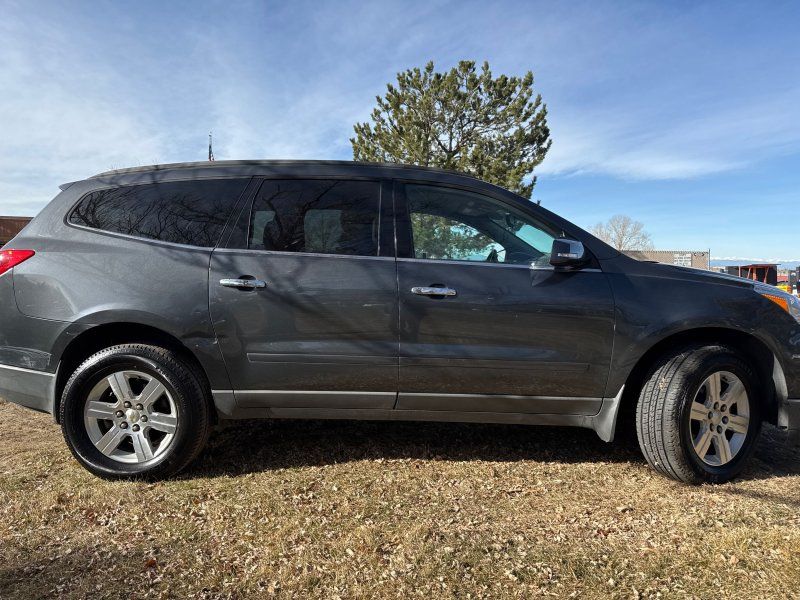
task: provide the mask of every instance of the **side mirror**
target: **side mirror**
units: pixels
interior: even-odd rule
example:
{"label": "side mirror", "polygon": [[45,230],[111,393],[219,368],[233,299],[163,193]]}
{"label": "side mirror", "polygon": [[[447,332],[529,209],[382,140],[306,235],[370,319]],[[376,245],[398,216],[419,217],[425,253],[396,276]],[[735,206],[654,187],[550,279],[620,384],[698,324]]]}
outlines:
{"label": "side mirror", "polygon": [[579,241],[567,239],[554,239],[552,246],[550,264],[556,268],[579,268],[587,262],[587,258],[586,251],[582,243]]}

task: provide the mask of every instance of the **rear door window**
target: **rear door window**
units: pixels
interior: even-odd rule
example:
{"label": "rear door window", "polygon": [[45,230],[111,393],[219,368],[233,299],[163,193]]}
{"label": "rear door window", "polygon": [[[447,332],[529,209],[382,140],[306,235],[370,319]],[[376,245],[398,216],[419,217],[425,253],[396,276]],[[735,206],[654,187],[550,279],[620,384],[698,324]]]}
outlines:
{"label": "rear door window", "polygon": [[69,217],[70,223],[95,229],[161,241],[200,247],[214,247],[218,243],[220,236],[237,200],[246,187],[248,179],[220,179],[216,180],[166,182],[119,187],[89,193],[78,204]]}
{"label": "rear door window", "polygon": [[334,180],[266,180],[255,197],[250,215],[248,234],[248,249],[269,251],[370,256],[378,256],[380,221],[379,213],[380,187],[379,182]]}

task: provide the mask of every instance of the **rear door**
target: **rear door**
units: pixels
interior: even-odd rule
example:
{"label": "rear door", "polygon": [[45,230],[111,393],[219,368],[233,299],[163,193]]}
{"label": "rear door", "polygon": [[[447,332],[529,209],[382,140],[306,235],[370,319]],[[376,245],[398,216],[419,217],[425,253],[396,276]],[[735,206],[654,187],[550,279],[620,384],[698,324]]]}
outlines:
{"label": "rear door", "polygon": [[214,250],[211,263],[210,294],[212,319],[234,389],[237,405],[244,407],[335,408],[392,408],[396,399],[398,370],[398,343],[397,288],[390,192],[382,198],[381,181],[336,179],[265,179],[249,204],[244,209],[225,248]]}
{"label": "rear door", "polygon": [[579,271],[556,271],[548,265],[552,241],[563,234],[529,212],[496,198],[462,189],[410,183],[398,186],[398,274],[400,301],[400,392],[397,409],[494,412],[596,414],[600,407],[610,364],[614,323],[612,294],[605,276],[595,265]]}

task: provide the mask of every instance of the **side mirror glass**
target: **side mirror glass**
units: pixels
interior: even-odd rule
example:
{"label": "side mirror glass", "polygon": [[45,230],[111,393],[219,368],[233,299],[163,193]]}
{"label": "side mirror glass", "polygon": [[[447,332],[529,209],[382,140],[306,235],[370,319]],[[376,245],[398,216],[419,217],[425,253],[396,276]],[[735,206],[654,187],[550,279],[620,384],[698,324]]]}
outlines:
{"label": "side mirror glass", "polygon": [[550,260],[550,264],[554,267],[559,268],[574,268],[582,266],[587,260],[586,251],[581,241],[566,239],[555,239],[553,242]]}

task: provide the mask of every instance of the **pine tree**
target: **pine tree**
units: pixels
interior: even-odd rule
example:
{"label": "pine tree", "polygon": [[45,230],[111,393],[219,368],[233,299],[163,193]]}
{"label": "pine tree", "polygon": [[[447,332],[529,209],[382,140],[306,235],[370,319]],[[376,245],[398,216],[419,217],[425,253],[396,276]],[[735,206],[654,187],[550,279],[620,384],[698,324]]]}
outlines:
{"label": "pine tree", "polygon": [[397,85],[388,84],[386,96],[377,98],[377,105],[371,115],[371,121],[354,125],[355,137],[351,138],[354,160],[378,162],[393,162],[437,167],[465,172],[530,198],[536,181],[533,171],[543,160],[551,145],[546,106],[533,90],[534,76],[529,70],[523,77],[499,76],[495,79],[486,61],[478,72],[474,61],[462,61],[448,72],[436,72],[432,61],[424,69],[414,68],[397,74]]}

